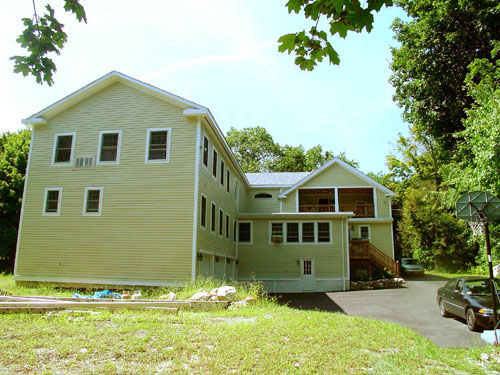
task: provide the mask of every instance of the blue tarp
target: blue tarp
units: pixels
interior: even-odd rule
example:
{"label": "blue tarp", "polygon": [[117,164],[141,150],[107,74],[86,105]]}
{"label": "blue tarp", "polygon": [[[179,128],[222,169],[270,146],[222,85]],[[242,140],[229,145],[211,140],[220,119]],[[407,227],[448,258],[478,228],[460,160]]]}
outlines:
{"label": "blue tarp", "polygon": [[93,294],[95,295],[89,295],[85,296],[78,293],[73,293],[73,297],[76,298],[97,299],[108,298],[112,298],[121,299],[121,295],[118,293],[111,292],[108,290],[104,290],[102,291],[98,291]]}

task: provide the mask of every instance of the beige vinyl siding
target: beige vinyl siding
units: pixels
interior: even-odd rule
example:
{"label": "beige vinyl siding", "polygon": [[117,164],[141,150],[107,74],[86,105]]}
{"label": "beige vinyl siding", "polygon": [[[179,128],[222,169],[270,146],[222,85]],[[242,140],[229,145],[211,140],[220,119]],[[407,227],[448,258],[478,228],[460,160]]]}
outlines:
{"label": "beige vinyl siding", "polygon": [[[23,280],[58,279],[86,281],[162,283],[181,282],[191,279],[195,147],[196,135],[196,121],[184,117],[182,109],[117,82],[49,120],[46,125],[36,125],[26,197],[16,277]],[[91,169],[75,170],[71,167],[50,167],[55,134],[61,132],[76,132],[75,157],[91,155],[96,156],[100,130],[122,130],[120,165],[101,165]],[[147,128],[168,127],[172,129],[171,138],[170,163],[145,164]],[[63,188],[60,217],[42,217],[44,188],[58,185]],[[83,216],[84,188],[97,186],[103,187],[102,216]]]}
{"label": "beige vinyl siding", "polygon": [[[244,186],[239,176],[235,173],[235,168],[229,160],[228,156],[223,150],[223,146],[216,139],[205,122],[202,122],[201,141],[205,135],[209,140],[208,168],[200,161],[199,172],[199,198],[201,203],[201,193],[207,197],[207,224],[206,228],[201,227],[199,218],[197,225],[197,252],[202,252],[204,251],[216,254],[220,257],[236,258],[236,246],[233,240],[233,222],[236,217],[236,203],[234,191],[235,187],[235,180],[238,180],[238,187]],[[210,228],[211,218],[211,205],[213,201],[216,205],[216,228],[215,232],[211,232]],[[212,174],[213,152],[214,142],[218,153],[217,169],[217,177],[215,180]],[[220,165],[222,159],[225,165],[224,186],[220,184]],[[219,236],[219,210],[223,209],[223,235]],[[215,267],[222,268],[222,263],[225,263],[225,259],[220,259],[218,264],[212,262],[212,274],[215,275]],[[229,235],[226,239],[226,213],[230,219],[229,228]],[[226,172],[229,168],[230,174],[230,189],[227,193],[227,177]],[[200,262],[197,262],[197,269],[196,274],[201,275]],[[201,205],[199,205],[199,214],[201,214]],[[200,159],[202,156],[202,150],[200,150]]]}
{"label": "beige vinyl siding", "polygon": [[370,242],[376,247],[387,255],[393,258],[393,242],[391,229],[392,223],[378,223],[367,221],[352,223],[350,221],[349,226],[354,228],[350,235],[354,238],[360,238],[360,226],[370,226]]}
{"label": "beige vinyl siding", "polygon": [[[258,213],[273,213],[280,212],[280,200],[277,198],[280,192],[280,189],[249,189],[246,194],[246,206],[247,212]],[[271,194],[272,198],[268,199],[254,198],[255,194],[260,194],[263,193]]]}
{"label": "beige vinyl siding", "polygon": [[377,202],[377,206],[378,218],[386,218],[391,217],[390,204],[390,198],[385,196],[385,194],[383,191],[376,189]]}
{"label": "beige vinyl siding", "polygon": [[[332,244],[269,244],[269,220],[253,220],[253,245],[239,244],[239,254],[238,277],[243,278],[255,277],[260,278],[297,278],[301,276],[300,262],[296,262],[302,258],[313,257],[315,261],[315,277],[320,278],[343,278],[342,260],[344,259],[344,269],[347,275],[348,260],[346,251],[342,249],[343,239],[347,239],[342,234],[342,220],[330,220],[332,227]],[[295,220],[287,220],[293,222]]]}
{"label": "beige vinyl siding", "polygon": [[321,173],[307,181],[304,185],[300,186],[300,188],[316,187],[347,186],[368,186],[368,183],[344,168],[336,164],[334,164]]}

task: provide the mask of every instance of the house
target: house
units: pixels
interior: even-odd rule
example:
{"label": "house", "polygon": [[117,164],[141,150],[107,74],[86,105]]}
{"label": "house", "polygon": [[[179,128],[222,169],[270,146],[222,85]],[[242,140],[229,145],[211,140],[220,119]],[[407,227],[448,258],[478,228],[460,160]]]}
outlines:
{"label": "house", "polygon": [[117,72],[112,72],[22,121],[32,128],[32,139],[24,193],[14,275],[16,281],[41,281],[70,284],[158,286],[180,286],[199,275],[242,280],[262,280],[270,291],[286,292],[347,290],[355,267],[369,269],[374,265],[395,271],[391,208],[393,192],[339,159],[332,160],[312,173],[243,173],[209,109],[200,105]]}

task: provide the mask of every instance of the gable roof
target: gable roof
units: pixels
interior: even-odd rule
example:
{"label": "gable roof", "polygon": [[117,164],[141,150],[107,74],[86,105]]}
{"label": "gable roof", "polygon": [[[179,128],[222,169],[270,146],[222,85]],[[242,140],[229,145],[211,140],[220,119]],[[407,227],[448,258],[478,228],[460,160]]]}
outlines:
{"label": "gable roof", "polygon": [[323,172],[333,165],[338,165],[361,179],[365,181],[372,186],[376,187],[384,192],[389,196],[395,196],[395,193],[358,170],[338,158],[334,158],[328,162],[318,169],[312,172],[290,187],[279,195],[278,198],[285,198],[291,192],[295,190],[307,182]]}
{"label": "gable roof", "polygon": [[184,109],[191,108],[205,110],[209,109],[198,104],[166,91],[158,88],[116,71],[113,71],[90,83],[76,91],[27,118],[22,120],[22,124],[28,124],[44,123],[49,119],[107,87],[117,82],[122,83],[175,105]]}
{"label": "gable roof", "polygon": [[186,117],[195,116],[203,116],[207,122],[226,149],[229,156],[239,174],[248,187],[249,183],[238,162],[231,151],[223,133],[208,108],[179,96],[146,83],[116,71],[112,71],[69,95],[27,118],[22,120],[22,123],[27,125],[44,124],[51,118],[58,114],[117,82],[121,83],[174,105],[180,107]]}
{"label": "gable roof", "polygon": [[245,173],[250,185],[255,186],[284,187],[288,187],[298,182],[312,172],[265,172],[263,173]]}

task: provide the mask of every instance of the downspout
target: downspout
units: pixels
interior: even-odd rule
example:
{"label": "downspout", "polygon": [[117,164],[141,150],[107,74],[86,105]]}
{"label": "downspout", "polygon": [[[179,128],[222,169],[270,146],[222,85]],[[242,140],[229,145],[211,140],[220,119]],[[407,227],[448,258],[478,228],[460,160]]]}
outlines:
{"label": "downspout", "polygon": [[197,246],[198,217],[199,179],[200,158],[201,142],[201,116],[197,116],[197,125],[195,157],[195,169],[194,194],[193,217],[193,222],[192,257],[192,278],[193,282],[196,278],[196,268],[197,254],[196,255]]}

